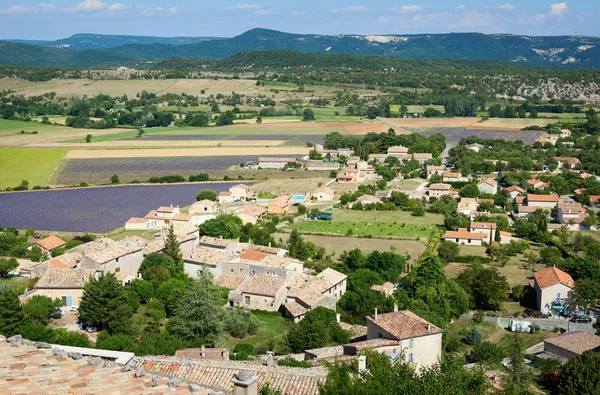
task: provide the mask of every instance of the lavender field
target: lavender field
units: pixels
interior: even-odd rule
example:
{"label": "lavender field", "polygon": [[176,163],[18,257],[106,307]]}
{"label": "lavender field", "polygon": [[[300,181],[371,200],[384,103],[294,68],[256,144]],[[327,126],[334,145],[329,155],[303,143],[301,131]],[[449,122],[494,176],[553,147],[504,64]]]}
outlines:
{"label": "lavender field", "polygon": [[90,184],[96,184],[109,183],[112,175],[117,174],[122,182],[130,182],[134,180],[144,181],[154,176],[181,175],[187,177],[201,173],[205,173],[214,178],[222,178],[228,168],[249,161],[257,162],[257,156],[223,156],[219,157],[176,157],[154,158],[128,158],[106,159],[72,159],[66,160],[56,175],[49,181],[49,185],[77,185],[83,182]]}
{"label": "lavender field", "polygon": [[449,128],[422,128],[418,130],[412,130],[410,131],[428,136],[437,133],[444,134],[447,143],[457,143],[462,139],[472,136],[489,139],[503,139],[509,141],[513,141],[520,140],[527,144],[531,145],[545,133],[541,131],[513,130],[495,130],[473,129]]}
{"label": "lavender field", "polygon": [[218,192],[226,190],[237,182],[231,183],[203,183],[179,185],[146,185],[84,188],[78,189],[4,193],[0,193],[0,227],[31,228],[38,230],[104,233],[120,227],[132,216],[143,217],[151,210],[163,206],[173,205],[186,206],[196,201],[195,196],[200,189],[212,189]]}

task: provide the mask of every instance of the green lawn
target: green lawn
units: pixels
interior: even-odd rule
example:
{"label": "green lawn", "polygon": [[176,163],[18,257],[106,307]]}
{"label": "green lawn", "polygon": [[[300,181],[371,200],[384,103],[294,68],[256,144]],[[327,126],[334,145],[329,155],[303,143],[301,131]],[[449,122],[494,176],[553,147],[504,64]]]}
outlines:
{"label": "green lawn", "polygon": [[220,342],[219,346],[229,348],[232,353],[235,345],[242,343],[252,344],[256,348],[263,346],[271,349],[274,345],[283,341],[285,333],[286,333],[289,326],[289,320],[277,312],[269,312],[257,310],[252,310],[251,314],[255,316],[260,322],[258,330],[256,334],[243,339],[234,338],[228,335]]}
{"label": "green lawn", "polygon": [[[438,105],[429,105],[425,106],[421,105],[408,105],[407,107],[409,112],[415,112],[422,113],[428,108],[433,108],[443,113],[446,111],[445,110],[444,106]],[[400,111],[400,105],[391,105],[390,108],[391,111],[397,113]]]}
{"label": "green lawn", "polygon": [[16,148],[0,148],[0,188],[13,187],[17,186],[24,180],[29,181],[29,188],[38,185],[43,186],[54,169],[60,162],[67,151],[66,149],[38,149]]}
{"label": "green lawn", "polygon": [[261,81],[261,85],[265,86],[266,87],[278,87],[293,88],[297,88],[297,85],[293,83],[286,82],[272,81]]}
{"label": "green lawn", "polygon": [[28,122],[13,120],[0,119],[0,133],[10,132],[19,133],[23,130],[27,132],[47,130],[57,130],[63,131],[64,127],[57,126],[50,124],[46,124],[35,122]]}
{"label": "green lawn", "polygon": [[432,230],[443,222],[442,215],[431,214],[421,217],[412,216],[410,212],[394,211],[385,212],[375,211],[334,210],[332,221],[306,220],[291,225],[289,229],[296,229],[302,233],[312,233],[350,235],[361,237],[386,238],[390,237],[421,238],[429,236]]}

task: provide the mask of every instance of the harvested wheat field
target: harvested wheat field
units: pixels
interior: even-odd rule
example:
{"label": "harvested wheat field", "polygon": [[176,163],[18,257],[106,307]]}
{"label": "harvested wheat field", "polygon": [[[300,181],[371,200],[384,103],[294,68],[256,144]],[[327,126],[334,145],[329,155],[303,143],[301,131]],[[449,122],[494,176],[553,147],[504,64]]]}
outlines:
{"label": "harvested wheat field", "polygon": [[385,121],[391,124],[396,125],[400,128],[404,127],[409,128],[437,128],[441,127],[456,128],[471,128],[480,121],[480,118],[468,117],[458,117],[456,118],[389,118]]}
{"label": "harvested wheat field", "polygon": [[217,148],[189,148],[167,149],[99,149],[95,150],[77,149],[71,150],[65,155],[65,159],[87,159],[110,158],[128,158],[151,157],[187,157],[194,156],[205,157],[228,156],[275,156],[288,155],[293,156],[304,155],[308,155],[309,149],[306,147],[273,147],[265,148],[249,147],[245,148],[223,147]]}
{"label": "harvested wheat field", "polygon": [[44,148],[54,148],[58,147],[76,149],[84,147],[87,149],[117,149],[138,148],[142,149],[147,148],[177,148],[212,147],[216,148],[223,147],[259,147],[266,148],[282,146],[287,140],[156,140],[130,139],[128,140],[120,140],[86,143],[69,142],[61,143],[43,143],[29,144],[33,147]]}

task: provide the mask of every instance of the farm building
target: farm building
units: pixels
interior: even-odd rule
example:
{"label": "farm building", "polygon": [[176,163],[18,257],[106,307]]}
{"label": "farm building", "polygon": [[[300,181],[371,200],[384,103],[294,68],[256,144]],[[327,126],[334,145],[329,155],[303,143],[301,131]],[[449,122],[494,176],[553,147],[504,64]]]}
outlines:
{"label": "farm building", "polygon": [[218,202],[221,204],[233,203],[234,201],[232,192],[227,191],[223,191],[219,193],[218,198]]}
{"label": "farm building", "polygon": [[470,232],[465,228],[461,228],[456,231],[447,231],[444,235],[443,239],[447,241],[456,242],[454,243],[462,244],[482,246],[486,239],[486,235],[482,233]]}
{"label": "farm building", "polygon": [[443,183],[435,183],[430,185],[428,193],[429,198],[430,197],[439,197],[450,194],[451,186],[451,185]]}
{"label": "farm building", "polygon": [[442,175],[442,180],[445,182],[467,182],[470,180],[469,177],[462,176],[459,172],[444,172]]}
{"label": "farm building", "polygon": [[544,195],[528,194],[526,198],[526,202],[527,206],[532,207],[549,208],[553,208],[557,206],[559,201],[559,195]]}
{"label": "farm building", "polygon": [[289,158],[267,157],[260,157],[258,160],[258,167],[262,169],[278,169],[280,170],[285,168],[288,163],[297,163],[296,158]]}
{"label": "farm building", "polygon": [[[392,313],[378,314],[376,309],[373,316],[367,316],[367,340],[365,345],[373,350],[389,356],[394,359],[403,354],[407,362],[415,364],[418,369],[438,364],[442,355],[442,329],[430,323],[409,310],[399,311],[396,304]],[[344,346],[344,350],[355,346],[361,343],[354,343]],[[356,351],[344,354],[356,355]]]}
{"label": "farm building", "polygon": [[562,310],[565,299],[569,298],[575,286],[575,283],[569,274],[555,267],[550,267],[539,271],[534,274],[533,287],[536,293],[537,309],[545,314],[558,309]]}
{"label": "farm building", "polygon": [[563,360],[570,360],[587,351],[592,351],[596,352],[600,351],[600,337],[590,333],[581,331],[572,331],[562,334],[562,335],[544,340],[544,354]]}
{"label": "farm building", "polygon": [[244,184],[239,184],[233,186],[229,188],[229,192],[231,192],[234,201],[246,201],[255,200],[255,196],[250,187]]}
{"label": "farm building", "polygon": [[511,198],[511,199],[515,199],[518,195],[526,192],[524,189],[518,186],[514,186],[514,185],[504,189],[510,194]]}
{"label": "farm building", "polygon": [[288,212],[290,204],[291,197],[288,195],[281,195],[274,199],[268,203],[268,214],[284,214]]}
{"label": "farm building", "polygon": [[444,166],[441,166],[427,165],[426,170],[428,179],[435,175],[435,174],[442,175],[444,171]]}
{"label": "farm building", "polygon": [[321,202],[324,201],[332,201],[336,192],[332,189],[327,187],[319,187],[313,192],[313,196],[317,199],[316,200]]}
{"label": "farm building", "polygon": [[327,162],[316,160],[310,160],[305,163],[305,166],[306,170],[313,171],[334,171],[339,169],[340,165],[338,162]]}
{"label": "farm building", "polygon": [[93,269],[48,268],[40,278],[32,290],[22,296],[22,302],[36,295],[45,296],[49,297],[53,300],[57,298],[61,300],[64,307],[69,308],[72,306],[79,306],[83,292],[83,287],[90,278],[97,275],[97,271]]}
{"label": "farm building", "polygon": [[190,208],[189,212],[196,215],[200,215],[214,213],[217,211],[217,203],[210,200],[205,199],[200,201],[193,203]]}
{"label": "farm building", "polygon": [[62,247],[66,245],[66,242],[54,235],[52,235],[37,241],[35,243],[28,247],[29,251],[35,244],[40,248],[42,253],[46,255],[49,255],[51,251]]}
{"label": "farm building", "polygon": [[412,159],[417,161],[420,163],[424,163],[433,158],[432,154],[430,153],[415,153],[412,155]]}
{"label": "farm building", "polygon": [[498,190],[498,185],[497,181],[488,178],[479,182],[477,185],[480,192],[484,193],[493,194],[497,194]]}
{"label": "farm building", "polygon": [[243,224],[251,223],[252,224],[256,224],[263,215],[267,213],[267,209],[263,207],[253,204],[245,205],[240,207],[236,210],[234,215],[240,218]]}
{"label": "farm building", "polygon": [[578,168],[582,165],[579,159],[574,157],[556,157],[554,158],[559,164],[559,168],[564,167],[573,170]]}

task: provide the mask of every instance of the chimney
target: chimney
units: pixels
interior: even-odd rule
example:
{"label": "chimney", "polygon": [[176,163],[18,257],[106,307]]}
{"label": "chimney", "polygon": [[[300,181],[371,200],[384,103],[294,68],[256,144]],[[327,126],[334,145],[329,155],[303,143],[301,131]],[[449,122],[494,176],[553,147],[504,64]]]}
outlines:
{"label": "chimney", "polygon": [[337,313],[336,314],[336,321],[339,325],[341,322],[341,314]]}
{"label": "chimney", "polygon": [[366,371],[366,356],[362,355],[358,357],[358,369],[359,373]]}
{"label": "chimney", "polygon": [[379,309],[375,308],[374,313],[374,320],[377,321],[378,317],[378,310]]}
{"label": "chimney", "polygon": [[273,356],[273,354],[270,350],[269,352],[268,350],[267,355],[266,363],[268,367],[272,367],[275,366],[275,362]]}
{"label": "chimney", "polygon": [[206,346],[202,345],[201,350],[201,359],[205,359],[206,356],[205,347]]}
{"label": "chimney", "polygon": [[394,303],[394,310],[392,311],[397,312],[398,312],[398,307],[397,303]]}
{"label": "chimney", "polygon": [[257,386],[258,377],[253,375],[252,371],[241,371],[231,380],[234,386],[234,395],[258,395],[258,384]]}
{"label": "chimney", "polygon": [[173,207],[172,203],[171,205],[170,203],[170,207]]}
{"label": "chimney", "polygon": [[431,332],[430,331],[431,328],[429,322],[428,324],[427,322],[426,327],[427,332]]}

